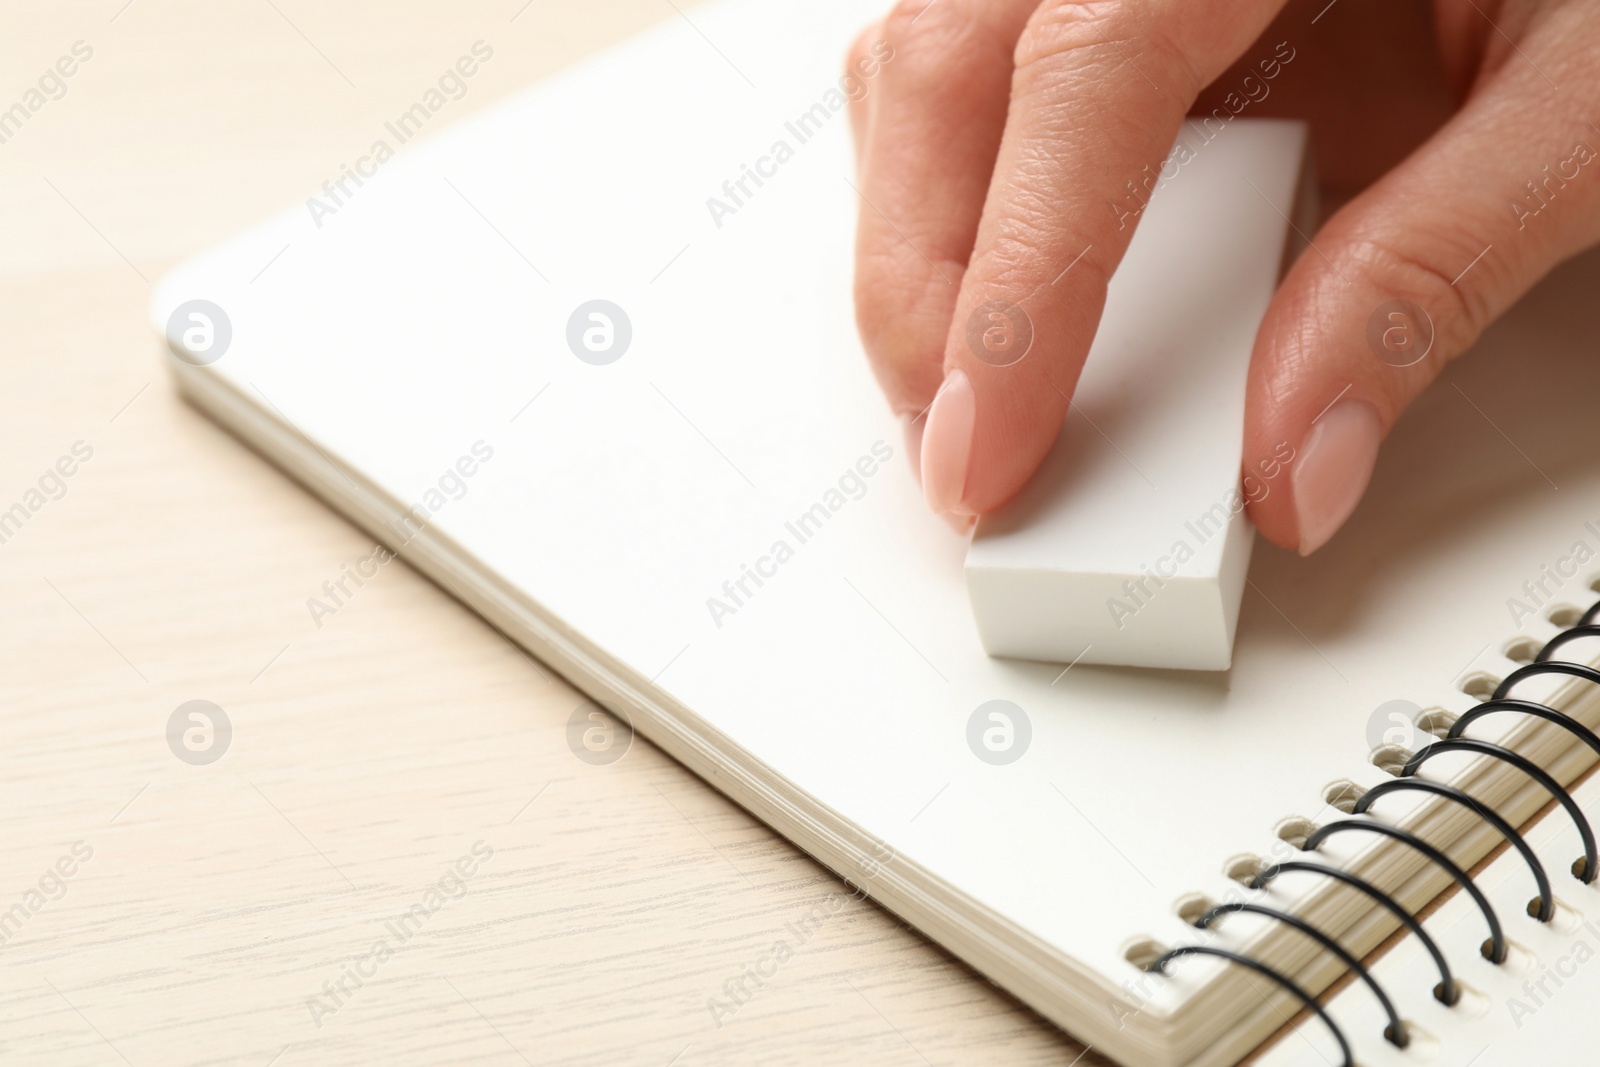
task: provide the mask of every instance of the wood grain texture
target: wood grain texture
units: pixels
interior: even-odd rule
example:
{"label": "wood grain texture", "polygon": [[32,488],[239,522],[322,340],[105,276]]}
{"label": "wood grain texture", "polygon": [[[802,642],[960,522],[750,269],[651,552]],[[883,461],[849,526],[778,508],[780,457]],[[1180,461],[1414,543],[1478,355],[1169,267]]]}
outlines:
{"label": "wood grain texture", "polygon": [[[144,315],[151,281],[175,261],[320,186],[477,39],[497,51],[447,117],[458,119],[636,29],[678,14],[666,0],[312,3],[308,0],[102,0],[13,7],[0,40],[0,109],[82,40],[94,54],[0,149],[1,513],[20,503],[27,514],[0,542],[0,704],[7,729],[0,762],[0,1052],[8,1065],[365,1064],[1071,1063],[1081,1049],[871,902],[850,899],[838,880],[641,739],[617,764],[589,767],[568,750],[564,727],[582,697],[400,561],[386,566],[318,626],[306,602],[373,544],[172,394]],[[225,708],[235,733],[220,762],[191,767],[169,750],[165,727],[177,705],[197,698]],[[783,940],[793,954],[720,1021],[708,1006]],[[28,493],[75,445],[93,455],[34,499]]]}

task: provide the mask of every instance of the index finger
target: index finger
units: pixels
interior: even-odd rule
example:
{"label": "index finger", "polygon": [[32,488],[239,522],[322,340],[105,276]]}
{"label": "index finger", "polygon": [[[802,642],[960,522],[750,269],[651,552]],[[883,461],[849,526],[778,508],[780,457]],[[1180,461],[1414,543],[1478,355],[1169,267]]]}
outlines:
{"label": "index finger", "polygon": [[943,383],[928,415],[923,440],[922,479],[929,506],[940,513],[979,514],[1002,505],[1025,484],[1055,441],[1098,324],[1109,280],[1134,234],[1140,204],[1200,90],[1230,66],[1269,24],[1285,0],[1047,0],[1034,13],[1017,46],[1011,101],[995,172],[945,348]]}

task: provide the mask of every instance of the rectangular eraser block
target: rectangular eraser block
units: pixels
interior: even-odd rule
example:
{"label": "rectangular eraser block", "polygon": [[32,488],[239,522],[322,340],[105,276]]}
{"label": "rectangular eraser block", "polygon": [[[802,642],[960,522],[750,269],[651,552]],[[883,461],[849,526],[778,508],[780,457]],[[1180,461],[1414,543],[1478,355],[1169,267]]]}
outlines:
{"label": "rectangular eraser block", "polygon": [[1150,190],[1136,184],[1116,210],[1138,224],[1130,246],[1110,285],[1104,313],[1059,439],[1028,487],[1006,509],[980,520],[964,564],[969,594],[982,642],[990,655],[1047,661],[1218,670],[1228,668],[1254,533],[1243,511],[1246,500],[1285,490],[1294,443],[1287,443],[1241,483],[1242,442],[1247,371],[1256,333],[1299,230],[1309,234],[1314,216],[1304,123],[1236,118],[1224,126],[1188,123]]}

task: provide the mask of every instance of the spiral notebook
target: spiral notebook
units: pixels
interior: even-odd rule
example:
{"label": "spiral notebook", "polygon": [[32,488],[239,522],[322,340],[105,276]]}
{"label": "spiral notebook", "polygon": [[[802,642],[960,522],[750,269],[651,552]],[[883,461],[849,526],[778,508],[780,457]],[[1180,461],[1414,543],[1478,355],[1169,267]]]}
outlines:
{"label": "spiral notebook", "polygon": [[[1427,758],[1419,776],[1466,791],[1479,807],[1411,789],[1382,797],[1365,816],[1344,811],[1501,684],[1590,606],[1600,544],[1600,473],[1592,444],[1567,428],[1590,424],[1600,371],[1591,354],[1599,260],[1571,264],[1522,303],[1400,423],[1388,443],[1367,500],[1335,542],[1309,562],[1262,546],[1252,563],[1231,672],[1197,674],[1002,661],[982,653],[962,584],[963,542],[927,515],[854,334],[849,274],[856,198],[843,98],[872,82],[840,83],[841,43],[877,12],[877,0],[731,0],[688,9],[655,30],[457,127],[404,146],[335,203],[300,203],[164,278],[151,306],[180,387],[192,401],[588,693],[565,737],[585,774],[624,719],[716,787],[1096,1051],[1133,1067],[1236,1063],[1349,971],[1345,959],[1288,921],[1251,911],[1195,926],[1214,906],[1254,902],[1313,926],[1344,952],[1361,958],[1454,883],[1446,866],[1380,831],[1337,831],[1310,854],[1295,844],[1347,818],[1406,830],[1469,871],[1502,837],[1485,810],[1521,827],[1550,796],[1500,755],[1457,747]],[[1470,996],[1449,1010],[1408,974],[1404,939],[1373,970],[1400,1015],[1437,1043],[1437,1062],[1466,1067],[1469,1007],[1509,997],[1548,926],[1502,902],[1508,964],[1477,956],[1484,931],[1460,922],[1436,938]],[[1595,758],[1568,728],[1522,710],[1474,720],[1470,732],[1571,783]],[[1512,696],[1600,723],[1600,698],[1585,678],[1539,672],[1516,679]],[[1339,992],[1327,1012],[1363,1061],[1390,1054],[1360,987]],[[1596,912],[1591,889],[1569,873],[1564,845],[1545,858],[1561,921]],[[1313,1016],[1267,1054],[1338,1056],[1333,1030]],[[1314,860],[1388,894],[1398,912],[1339,877],[1286,869],[1293,859]],[[1569,999],[1549,1002],[1530,1026],[1581,1026]],[[980,740],[998,706],[1011,733],[1003,760]],[[734,203],[726,194],[749,165],[773,172]],[[1241,961],[1197,954],[1145,969],[1187,944],[1229,951]],[[1574,639],[1556,658],[1593,657],[1596,643]]]}
{"label": "spiral notebook", "polygon": [[[1549,921],[1535,922],[1525,911],[1538,885],[1530,863],[1518,852],[1507,852],[1473,875],[1473,881],[1506,926],[1509,947],[1506,962],[1485,978],[1486,966],[1471,945],[1486,932],[1482,909],[1468,894],[1458,893],[1425,922],[1425,929],[1446,962],[1444,971],[1424,938],[1409,936],[1370,968],[1372,984],[1355,980],[1330,1000],[1326,1009],[1365,1067],[1395,1067],[1422,1062],[1469,1064],[1473,1067],[1518,1067],[1583,1059],[1582,1045],[1593,1040],[1592,1008],[1600,997],[1600,901],[1590,886],[1577,891],[1561,882],[1566,860],[1585,855],[1579,826],[1563,812],[1553,812],[1525,835],[1529,847],[1546,865],[1559,901]],[[1322,1067],[1339,1061],[1321,1020],[1313,1017],[1254,1062],[1260,1067]],[[1408,1005],[1406,1048],[1401,1048],[1384,1036],[1391,1025],[1374,985],[1393,1003]],[[1592,777],[1571,792],[1583,812],[1600,812],[1600,781]],[[1457,984],[1459,1000],[1447,1009],[1434,993],[1446,975]]]}

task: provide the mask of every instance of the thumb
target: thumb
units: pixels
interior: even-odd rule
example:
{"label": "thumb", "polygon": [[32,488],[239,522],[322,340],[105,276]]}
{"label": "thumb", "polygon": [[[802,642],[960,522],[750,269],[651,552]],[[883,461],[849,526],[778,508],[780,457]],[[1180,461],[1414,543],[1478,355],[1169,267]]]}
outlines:
{"label": "thumb", "polygon": [[[1556,264],[1600,238],[1600,130],[1574,87],[1595,82],[1597,61],[1572,54],[1566,63],[1548,54],[1509,61],[1444,128],[1397,168],[1330,219],[1286,276],[1263,321],[1253,352],[1246,408],[1244,489],[1256,527],[1275,544],[1309,554],[1324,545],[1350,516],[1367,487],[1383,437],[1409,403],[1500,314]],[[1286,467],[1288,491],[1254,491]],[[1560,79],[1564,89],[1553,91],[1538,68]]]}

